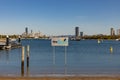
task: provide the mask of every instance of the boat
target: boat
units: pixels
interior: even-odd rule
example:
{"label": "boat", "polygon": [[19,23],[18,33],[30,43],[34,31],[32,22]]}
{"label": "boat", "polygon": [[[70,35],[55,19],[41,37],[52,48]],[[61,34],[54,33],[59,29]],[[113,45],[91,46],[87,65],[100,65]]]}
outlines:
{"label": "boat", "polygon": [[116,41],[120,41],[120,38],[119,38],[117,39],[116,40]]}
{"label": "boat", "polygon": [[100,39],[98,39],[98,44],[101,43]]}

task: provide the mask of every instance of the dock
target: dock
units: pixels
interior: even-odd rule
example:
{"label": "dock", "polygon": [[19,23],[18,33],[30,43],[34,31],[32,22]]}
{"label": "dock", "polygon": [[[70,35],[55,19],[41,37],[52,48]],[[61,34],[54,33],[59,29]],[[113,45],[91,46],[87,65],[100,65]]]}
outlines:
{"label": "dock", "polygon": [[14,48],[18,48],[22,46],[21,43],[20,37],[17,41],[17,39],[9,39],[9,37],[7,37],[6,40],[0,40],[0,50],[2,50]]}

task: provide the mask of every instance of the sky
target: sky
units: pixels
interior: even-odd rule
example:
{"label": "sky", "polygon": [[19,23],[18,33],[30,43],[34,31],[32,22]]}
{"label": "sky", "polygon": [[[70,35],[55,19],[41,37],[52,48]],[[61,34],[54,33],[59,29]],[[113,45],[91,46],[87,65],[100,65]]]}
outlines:
{"label": "sky", "polygon": [[85,35],[104,34],[110,35],[110,28],[112,27],[116,30],[120,28],[120,0],[0,0],[0,34],[23,34],[21,33],[25,32],[25,27],[28,27],[30,33],[30,30],[33,30],[33,32],[37,32],[39,31],[46,35],[74,35],[75,33],[75,27],[78,26],[80,31],[84,32]]}

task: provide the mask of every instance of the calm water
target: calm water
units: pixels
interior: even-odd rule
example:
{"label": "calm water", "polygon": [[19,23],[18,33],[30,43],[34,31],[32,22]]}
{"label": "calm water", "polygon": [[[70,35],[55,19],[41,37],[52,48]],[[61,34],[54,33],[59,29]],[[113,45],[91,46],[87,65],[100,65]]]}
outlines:
{"label": "calm water", "polygon": [[[65,47],[52,47],[51,45],[51,41],[49,40],[44,40],[34,39],[36,40],[30,39],[32,40],[22,40],[22,42],[23,46],[30,45],[30,65],[28,70],[26,67],[26,61],[25,64],[25,76],[29,75],[30,76],[52,75],[93,75],[120,75],[120,42],[118,41],[106,40],[104,41],[100,44],[97,43],[97,40],[92,40],[74,41],[69,41],[69,46],[68,46],[66,51],[67,57],[67,63],[65,66]],[[1,50],[0,53],[0,76],[21,76],[21,48],[17,48],[19,49],[3,50]],[[114,47],[113,48],[113,53],[110,52],[110,46]],[[55,51],[55,64],[53,64],[54,60],[54,49]]]}

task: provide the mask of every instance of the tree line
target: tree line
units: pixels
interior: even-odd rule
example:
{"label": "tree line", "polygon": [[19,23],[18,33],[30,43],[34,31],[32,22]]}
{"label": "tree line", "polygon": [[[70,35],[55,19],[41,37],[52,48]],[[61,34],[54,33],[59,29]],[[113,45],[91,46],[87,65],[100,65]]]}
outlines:
{"label": "tree line", "polygon": [[112,39],[119,39],[120,37],[120,36],[116,35],[112,36],[110,35],[93,35],[89,36],[84,36],[83,39],[109,39],[107,40]]}
{"label": "tree line", "polygon": [[[120,36],[116,35],[113,36],[109,35],[86,35],[81,38],[83,39],[119,39],[120,37]],[[22,35],[9,35],[9,38],[16,38],[14,39],[20,38],[18,37]],[[5,39],[7,36],[8,35],[0,35],[0,39]],[[42,37],[38,37],[41,38],[49,38],[46,36]],[[22,38],[22,37],[21,36],[21,38]],[[29,37],[28,36],[28,38],[29,38]]]}
{"label": "tree line", "polygon": [[8,36],[10,37],[8,38],[16,38],[14,39],[19,38],[20,35],[4,35],[0,35],[0,39],[3,39],[7,37]]}

